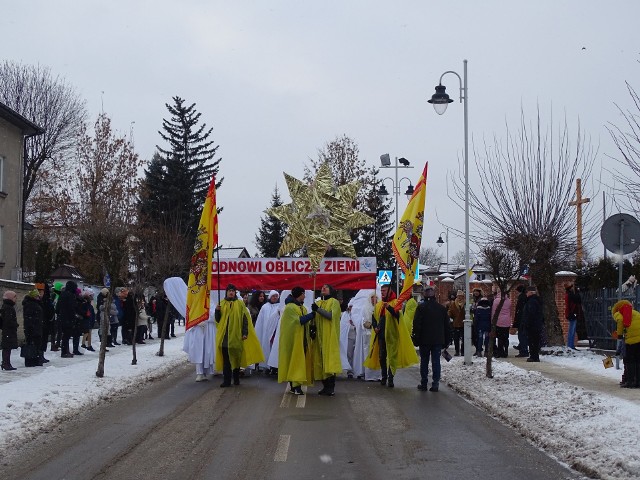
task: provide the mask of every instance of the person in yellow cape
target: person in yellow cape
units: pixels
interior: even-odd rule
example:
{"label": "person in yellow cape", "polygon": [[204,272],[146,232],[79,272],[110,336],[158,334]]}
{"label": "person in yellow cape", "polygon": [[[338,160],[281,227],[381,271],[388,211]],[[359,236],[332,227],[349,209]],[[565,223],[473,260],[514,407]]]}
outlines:
{"label": "person in yellow cape", "polygon": [[390,388],[394,388],[394,377],[398,368],[404,368],[418,363],[418,358],[402,315],[400,310],[396,311],[397,298],[388,285],[382,285],[381,290],[381,300],[375,305],[372,320],[375,336],[370,345],[369,354],[364,362],[365,366],[372,369],[381,368],[381,385],[386,385]]}
{"label": "person in yellow cape", "polygon": [[245,367],[263,361],[264,357],[261,347],[253,326],[249,312],[242,300],[238,300],[235,285],[229,284],[226,288],[225,297],[215,308],[215,319],[217,323],[216,338],[216,370],[223,372],[223,382],[220,387],[230,387],[232,376],[234,385],[239,385],[240,367]]}
{"label": "person in yellow cape", "polygon": [[412,332],[414,318],[418,304],[414,297],[412,295],[405,303],[403,310],[403,318],[408,332]]}
{"label": "person in yellow cape", "polygon": [[314,324],[311,328],[311,337],[315,336],[312,330],[316,329],[313,351],[314,365],[314,377],[322,380],[323,388],[317,393],[321,395],[334,396],[336,374],[342,372],[339,341],[341,311],[339,302],[334,296],[334,289],[326,283],[321,290],[321,298],[312,303],[312,310],[314,314]]}
{"label": "person in yellow cape", "polygon": [[309,333],[309,323],[314,317],[314,312],[309,313],[303,304],[305,297],[305,290],[301,287],[294,287],[284,309],[280,322],[280,327],[278,357],[278,383],[289,381],[291,388],[290,392],[297,395],[304,395],[301,385],[313,384],[312,343]]}

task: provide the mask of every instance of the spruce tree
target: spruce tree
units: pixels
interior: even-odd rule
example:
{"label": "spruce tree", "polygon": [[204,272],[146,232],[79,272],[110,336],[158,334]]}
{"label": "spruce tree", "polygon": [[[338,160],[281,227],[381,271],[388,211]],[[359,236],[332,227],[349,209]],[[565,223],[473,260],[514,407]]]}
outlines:
{"label": "spruce tree", "polygon": [[[167,144],[166,148],[157,147],[158,151],[145,173],[141,203],[141,212],[147,221],[169,223],[168,219],[179,219],[183,226],[185,236],[190,242],[194,238],[204,200],[212,175],[218,173],[220,159],[213,160],[218,148],[210,138],[213,129],[200,122],[201,113],[196,110],[195,103],[187,106],[182,98],[175,96],[172,105],[165,104],[171,116],[169,120],[163,118],[163,128],[158,133]],[[216,178],[216,188],[220,187],[224,178]]]}
{"label": "spruce tree", "polygon": [[[286,234],[286,226],[283,222],[276,218],[266,214],[261,220],[261,224],[255,242],[261,256],[267,258],[276,257],[280,246]],[[272,194],[270,208],[277,207],[283,204],[276,185]]]}
{"label": "spruce tree", "polygon": [[389,269],[393,267],[395,263],[391,246],[391,241],[394,227],[391,218],[391,201],[387,199],[382,199],[377,195],[381,182],[377,178],[378,170],[371,168],[370,175],[375,180],[366,186],[366,195],[362,211],[375,219],[375,223],[361,228],[356,232],[354,240],[354,246],[358,256],[371,256],[376,257],[378,269]]}

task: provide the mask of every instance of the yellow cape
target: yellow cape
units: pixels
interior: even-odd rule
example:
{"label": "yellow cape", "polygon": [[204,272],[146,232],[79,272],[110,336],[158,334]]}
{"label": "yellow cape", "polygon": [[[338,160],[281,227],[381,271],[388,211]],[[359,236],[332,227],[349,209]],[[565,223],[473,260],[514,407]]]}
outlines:
{"label": "yellow cape", "polygon": [[406,327],[408,332],[412,332],[413,328],[413,322],[418,303],[412,296],[405,304],[403,316]]}
{"label": "yellow cape", "polygon": [[338,374],[342,372],[339,342],[341,309],[339,303],[335,298],[330,298],[326,300],[320,300],[316,302],[318,307],[330,312],[332,316],[331,320],[327,319],[316,312],[314,320],[317,328],[317,335],[314,344],[314,376],[318,379],[324,379],[329,377],[334,374]]}
{"label": "yellow cape", "polygon": [[308,322],[305,326],[300,324],[300,317],[307,314],[306,306],[290,302],[285,307],[280,322],[279,350],[278,355],[278,382],[293,382],[308,385],[313,383],[312,354],[311,348],[312,344],[309,334]]}
{"label": "yellow cape", "polygon": [[[249,313],[243,301],[239,299],[231,301],[224,299],[220,301],[221,314],[221,318],[217,325],[216,336],[216,370],[223,371],[222,343],[226,332],[228,337],[228,348],[231,367],[233,369],[247,366],[264,361],[264,356]],[[247,339],[242,340],[242,328],[243,318],[247,318],[248,332]]]}
{"label": "yellow cape", "polygon": [[[398,321],[389,314],[386,315],[385,330],[385,338],[387,350],[387,365],[394,376],[398,368],[405,368],[418,363],[419,360],[412,342],[401,312]],[[371,369],[381,369],[379,357],[379,343],[376,335],[370,344],[368,356],[364,363],[364,366]],[[382,313],[388,305],[395,307],[397,300],[394,299],[389,302],[378,302],[374,309],[374,317],[379,322]]]}

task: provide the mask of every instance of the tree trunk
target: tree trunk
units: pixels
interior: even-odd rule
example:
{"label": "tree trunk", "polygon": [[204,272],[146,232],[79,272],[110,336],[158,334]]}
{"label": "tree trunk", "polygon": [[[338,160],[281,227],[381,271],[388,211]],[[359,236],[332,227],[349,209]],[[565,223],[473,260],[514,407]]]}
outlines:
{"label": "tree trunk", "polygon": [[538,279],[536,283],[537,289],[543,304],[544,327],[544,331],[547,346],[559,346],[564,345],[564,339],[558,310],[555,299],[555,273],[551,269],[541,272],[541,276],[533,277]]}
{"label": "tree trunk", "polygon": [[159,356],[164,356],[164,342],[166,334],[168,327],[168,321],[170,304],[168,302],[165,312],[163,324],[162,328],[162,332],[158,332],[160,335],[161,339],[160,344],[160,348],[157,354]]}
{"label": "tree trunk", "polygon": [[104,366],[106,354],[106,350],[109,328],[109,312],[111,301],[111,292],[104,300],[105,304],[104,312],[100,320],[101,344],[99,352],[99,360],[97,369],[96,374],[97,377],[102,378],[104,375]]}

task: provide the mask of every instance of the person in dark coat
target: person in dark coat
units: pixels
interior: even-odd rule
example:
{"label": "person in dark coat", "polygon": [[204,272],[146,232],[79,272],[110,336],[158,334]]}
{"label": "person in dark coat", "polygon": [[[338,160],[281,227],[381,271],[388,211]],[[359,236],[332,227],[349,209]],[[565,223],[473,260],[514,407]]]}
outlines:
{"label": "person in dark coat", "polygon": [[138,314],[137,313],[136,303],[132,292],[125,288],[122,293],[121,297],[124,311],[122,330],[123,344],[131,345],[133,341],[133,334]]}
{"label": "person in dark coat", "polygon": [[1,369],[9,371],[17,369],[11,365],[10,358],[12,349],[18,349],[17,331],[18,327],[17,317],[15,309],[15,304],[17,300],[17,296],[15,292],[11,291],[5,291],[3,295],[3,302],[0,311],[0,326],[2,329],[2,338],[0,342],[0,347],[2,350],[2,360]]}
{"label": "person in dark coat", "polygon": [[527,301],[527,297],[524,285],[518,285],[515,289],[519,292],[516,304],[514,316],[513,326],[517,331],[519,345],[514,347],[519,353],[516,357],[529,357],[529,345],[527,333],[527,330],[522,320],[524,307]]}
{"label": "person in dark coat", "polygon": [[45,363],[50,362],[44,356],[44,354],[47,350],[49,339],[51,336],[51,344],[52,352],[55,345],[55,334],[56,330],[55,325],[55,309],[52,298],[50,286],[46,283],[36,283],[36,287],[41,294],[41,298],[43,313],[43,328],[41,342],[42,361]]}
{"label": "person in dark coat", "polygon": [[65,286],[56,304],[56,312],[62,333],[61,348],[61,358],[73,358],[74,354],[69,351],[69,341],[74,334],[76,323],[77,303],[76,296],[77,284],[73,281],[68,281]]}
{"label": "person in dark coat", "polygon": [[[422,391],[428,390],[434,392],[438,392],[441,373],[440,356],[443,348],[449,345],[451,338],[451,332],[449,326],[449,317],[446,308],[437,302],[435,295],[435,291],[432,286],[426,285],[423,291],[424,301],[418,305],[414,318],[412,336],[413,344],[419,347],[420,359],[420,368],[421,382],[417,388]],[[432,386],[428,389],[429,360],[431,360],[432,370]]]}
{"label": "person in dark coat", "polygon": [[43,310],[40,297],[40,292],[36,289],[29,292],[22,301],[23,311],[23,325],[26,344],[34,348],[33,356],[27,356],[25,353],[25,367],[43,366],[43,364],[40,347],[42,341],[43,319]]}
{"label": "person in dark coat", "polygon": [[525,326],[529,343],[529,357],[526,362],[539,362],[539,355],[542,332],[544,322],[543,315],[542,302],[538,294],[535,286],[529,286],[526,290],[527,299],[523,311],[522,321]]}

